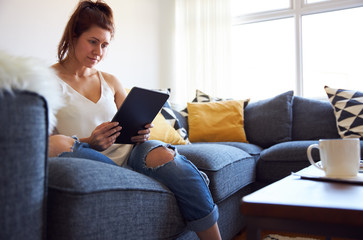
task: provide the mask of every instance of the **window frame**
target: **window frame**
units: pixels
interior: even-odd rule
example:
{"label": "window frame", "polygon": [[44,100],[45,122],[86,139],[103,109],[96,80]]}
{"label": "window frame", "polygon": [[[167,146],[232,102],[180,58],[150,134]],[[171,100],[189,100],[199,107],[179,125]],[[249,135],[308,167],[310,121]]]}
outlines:
{"label": "window frame", "polygon": [[232,17],[232,27],[244,24],[256,23],[265,21],[269,21],[287,18],[293,18],[294,23],[295,27],[295,38],[296,70],[296,74],[295,81],[296,87],[295,91],[296,95],[300,96],[304,96],[303,89],[303,80],[302,37],[302,17],[307,15],[323,13],[334,11],[349,9],[359,7],[363,7],[363,0],[331,0],[308,4],[306,0],[290,0],[290,7],[286,9],[277,10],[262,12],[248,14]]}

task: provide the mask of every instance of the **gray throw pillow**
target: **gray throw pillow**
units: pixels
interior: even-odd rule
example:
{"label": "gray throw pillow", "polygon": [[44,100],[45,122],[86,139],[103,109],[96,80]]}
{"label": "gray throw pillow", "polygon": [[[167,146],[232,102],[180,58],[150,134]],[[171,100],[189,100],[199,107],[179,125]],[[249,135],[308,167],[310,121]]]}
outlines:
{"label": "gray throw pillow", "polygon": [[328,101],[325,101],[294,96],[293,101],[293,115],[292,138],[294,140],[318,140],[324,138],[339,138],[333,109]]}
{"label": "gray throw pillow", "polygon": [[292,105],[293,91],[288,91],[272,98],[250,103],[247,106],[245,110],[245,130],[247,138],[249,142],[260,146],[266,148],[278,143],[289,141],[292,139]]}

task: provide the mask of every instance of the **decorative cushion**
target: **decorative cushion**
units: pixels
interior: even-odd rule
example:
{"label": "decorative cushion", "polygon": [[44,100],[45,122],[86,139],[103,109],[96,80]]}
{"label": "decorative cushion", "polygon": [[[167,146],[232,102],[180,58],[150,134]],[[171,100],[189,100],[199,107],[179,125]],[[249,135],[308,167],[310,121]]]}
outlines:
{"label": "decorative cushion", "polygon": [[[197,89],[196,91],[196,95],[194,99],[193,98],[192,102],[202,103],[200,102],[214,102],[221,101],[234,100],[230,98],[228,98],[226,99],[213,96],[207,94]],[[186,108],[182,110],[179,112],[181,116],[183,116],[186,120],[188,117],[188,113],[187,106]],[[244,107],[246,107],[248,103],[248,101],[246,101]],[[188,130],[184,133],[188,134]]]}
{"label": "decorative cushion", "polygon": [[241,142],[247,142],[244,127],[244,105],[247,100],[231,100],[229,101],[202,103],[188,103],[187,107],[188,111],[189,133],[189,138],[191,142],[234,142],[232,141]]}
{"label": "decorative cushion", "polygon": [[264,148],[266,148],[278,143],[292,140],[292,105],[293,91],[289,91],[271,98],[251,103],[249,103],[245,110],[245,128],[247,139],[250,143],[254,143]]}
{"label": "decorative cushion", "polygon": [[[175,114],[174,113],[170,103],[169,100],[164,104],[164,105],[162,108],[161,113],[165,119],[176,131],[182,138],[185,142],[185,144],[190,144],[190,142],[188,138],[188,134],[186,129],[182,127],[182,125]],[[170,94],[170,89],[165,90]]]}
{"label": "decorative cushion", "polygon": [[333,107],[337,126],[339,134],[342,138],[352,138],[356,137],[361,138],[363,135],[363,93],[358,91],[341,89],[336,89],[325,86],[325,90],[328,96],[330,102]]}
{"label": "decorative cushion", "polygon": [[328,101],[304,98],[305,97],[294,96],[293,101],[293,113],[292,136],[292,140],[317,140],[325,138],[339,138],[339,136],[336,125],[336,122],[333,109]]}
{"label": "decorative cushion", "polygon": [[167,121],[163,116],[160,112],[155,118],[153,122],[154,127],[150,129],[151,131],[149,140],[159,140],[169,144],[180,145],[187,144],[187,143],[178,133]]}

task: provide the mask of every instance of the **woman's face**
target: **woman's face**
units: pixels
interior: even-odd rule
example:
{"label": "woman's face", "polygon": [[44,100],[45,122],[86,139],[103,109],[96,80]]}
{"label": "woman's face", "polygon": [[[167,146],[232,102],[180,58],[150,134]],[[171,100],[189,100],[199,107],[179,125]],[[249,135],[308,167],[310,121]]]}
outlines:
{"label": "woman's face", "polygon": [[75,52],[74,50],[76,60],[83,66],[91,68],[101,61],[106,53],[109,44],[111,39],[111,33],[107,30],[104,29],[97,26],[92,26],[89,30],[82,33],[78,39],[76,39],[75,45]]}

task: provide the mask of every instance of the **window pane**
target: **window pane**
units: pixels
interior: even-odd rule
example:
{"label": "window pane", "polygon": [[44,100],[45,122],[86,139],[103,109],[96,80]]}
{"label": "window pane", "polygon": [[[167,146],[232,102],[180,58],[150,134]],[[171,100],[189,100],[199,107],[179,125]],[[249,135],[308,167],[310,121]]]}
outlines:
{"label": "window pane", "polygon": [[361,25],[363,21],[363,8],[356,8],[345,10],[305,16],[303,18],[303,92],[305,97],[326,97],[323,87],[327,85],[331,87],[354,89],[363,91],[363,33]]}
{"label": "window pane", "polygon": [[307,4],[316,3],[329,1],[331,0],[306,0],[306,2]]}
{"label": "window pane", "polygon": [[241,15],[246,14],[261,12],[278,10],[291,8],[290,7],[290,0],[250,0],[252,1],[244,0],[233,0],[231,1],[232,11],[232,16],[237,16]]}
{"label": "window pane", "polygon": [[295,66],[294,23],[292,18],[279,20],[234,26],[232,29],[232,77],[233,83],[229,89],[234,98],[245,98],[249,97],[252,100],[262,99],[273,96],[286,91],[295,89]]}

